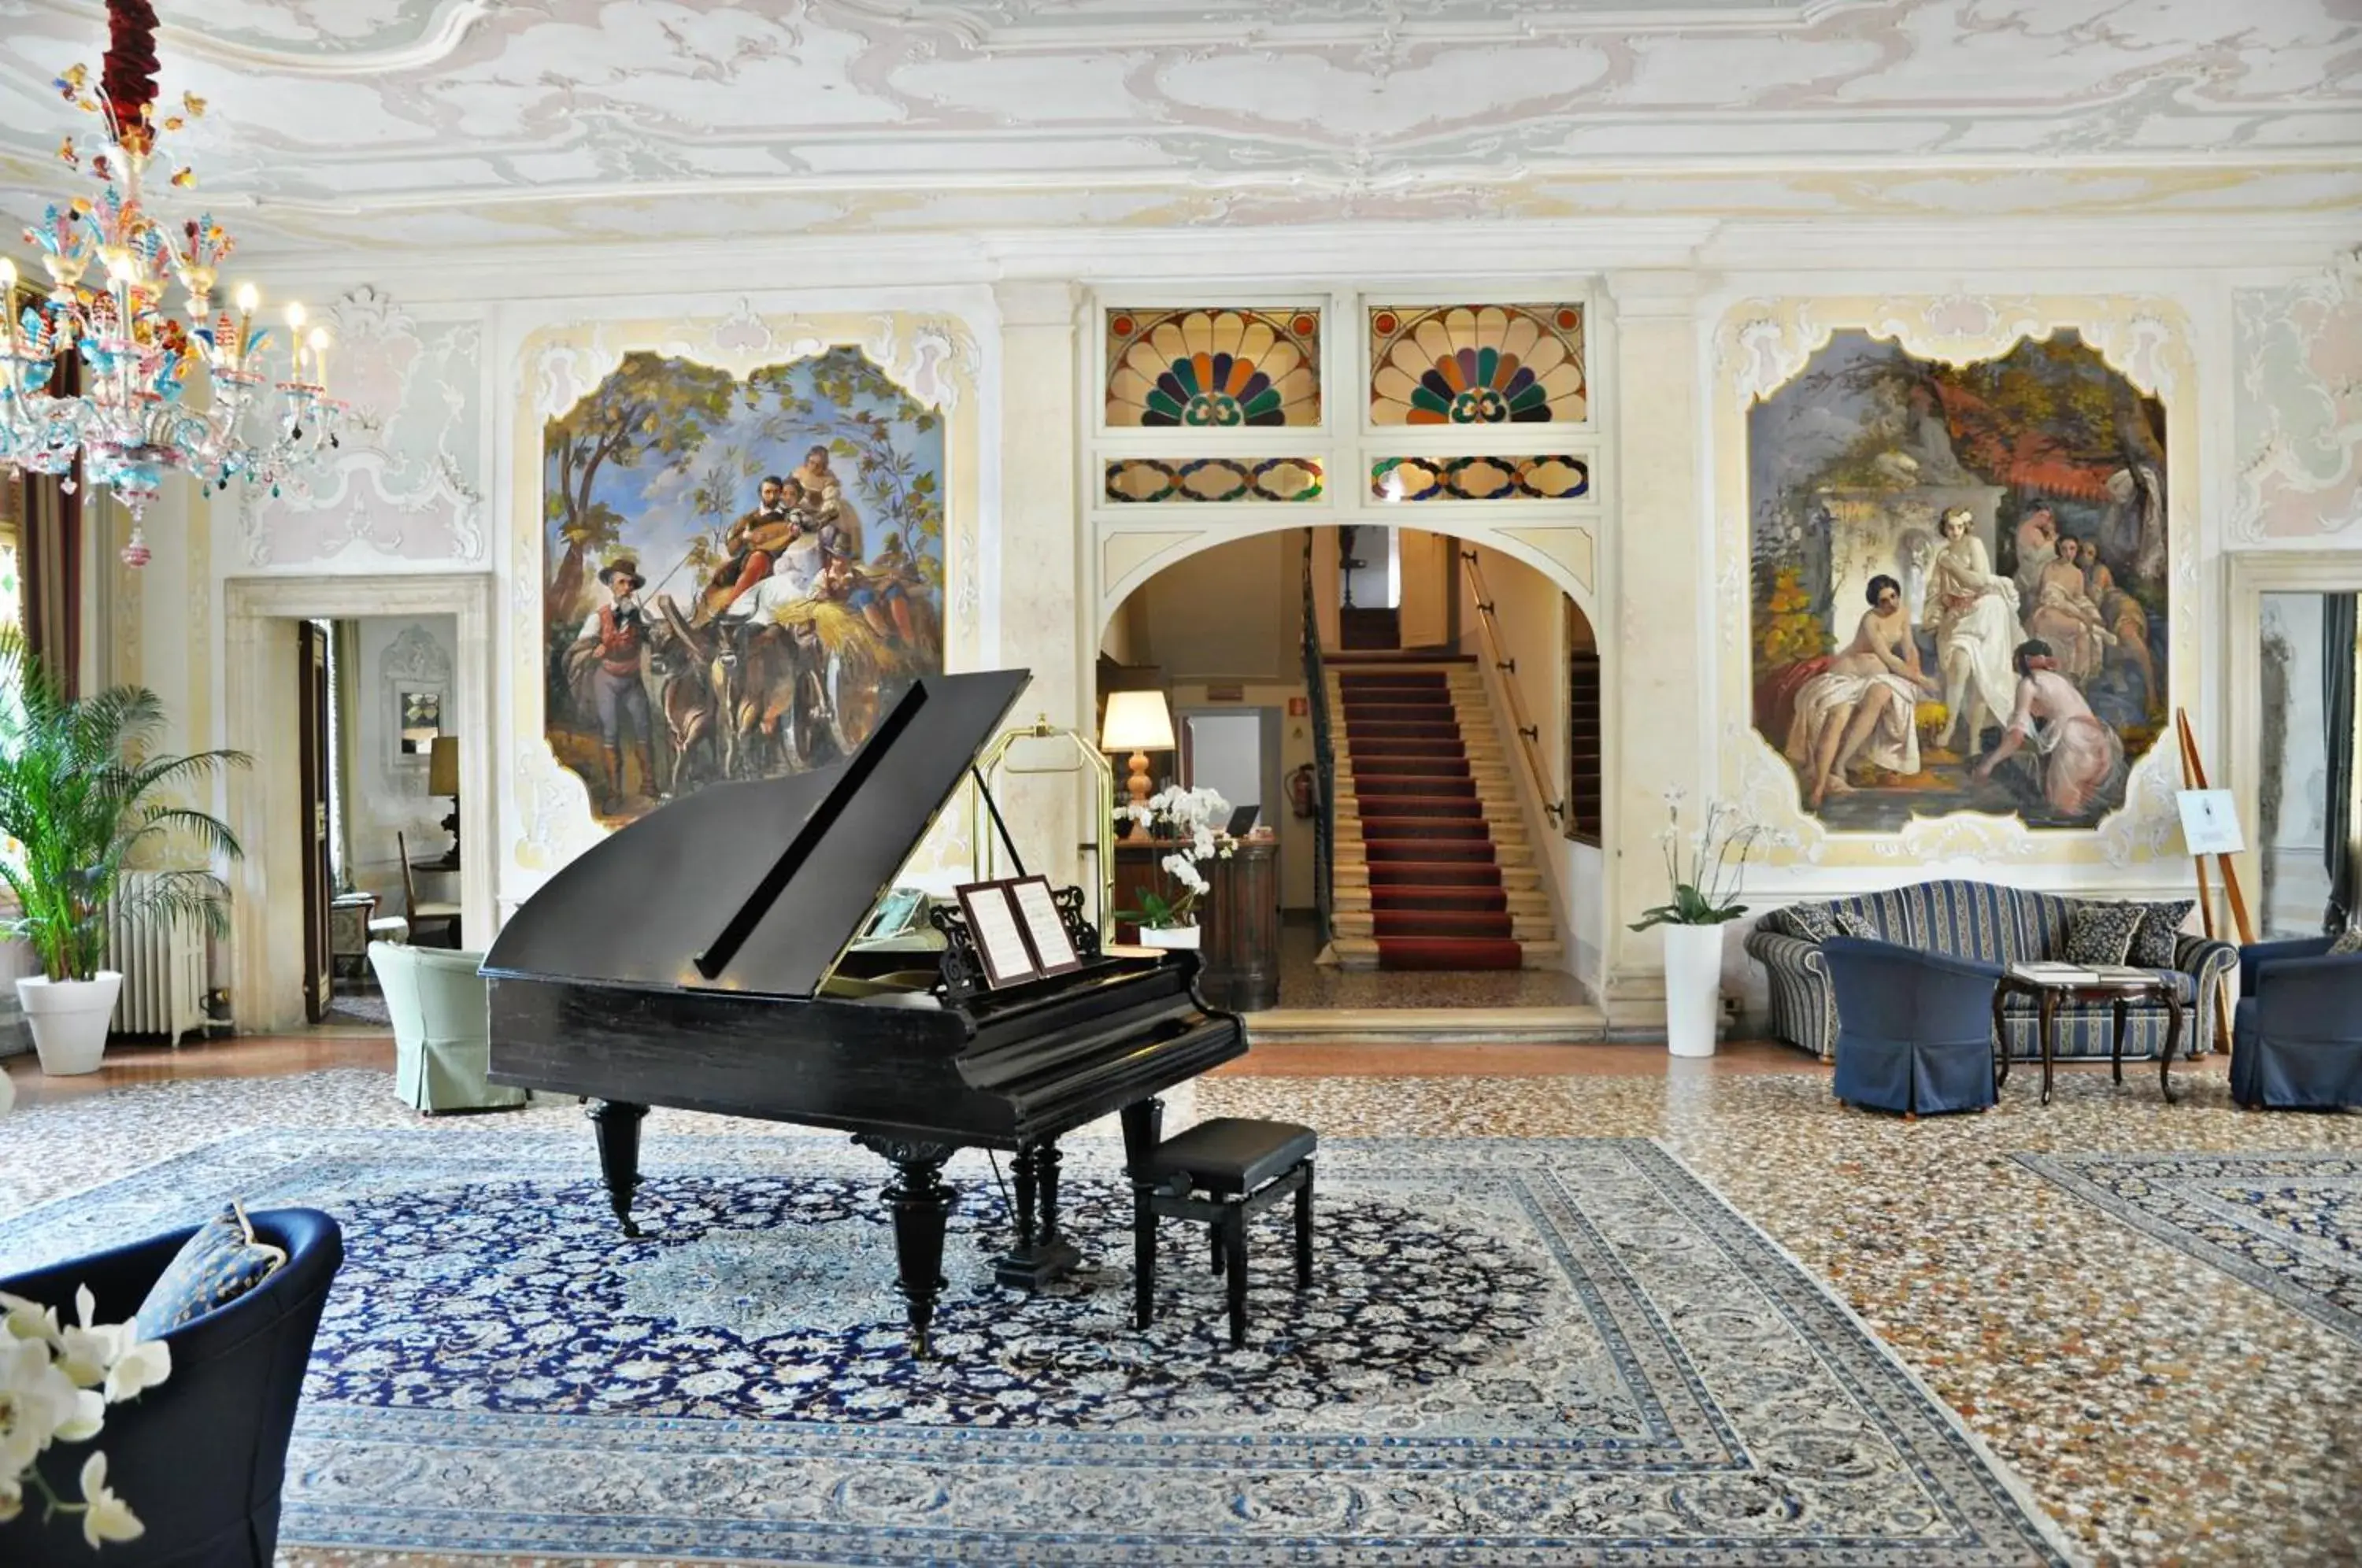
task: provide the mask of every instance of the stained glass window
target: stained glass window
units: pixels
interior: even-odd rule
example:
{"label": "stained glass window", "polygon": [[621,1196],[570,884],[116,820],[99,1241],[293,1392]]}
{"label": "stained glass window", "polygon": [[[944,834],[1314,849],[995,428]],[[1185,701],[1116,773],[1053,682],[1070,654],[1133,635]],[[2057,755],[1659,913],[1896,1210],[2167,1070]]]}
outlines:
{"label": "stained glass window", "polygon": [[1584,370],[1583,311],[1579,304],[1374,307],[1369,309],[1370,419],[1374,425],[1425,425],[1580,422],[1587,417],[1587,384]]}
{"label": "stained glass window", "polygon": [[1231,309],[1110,310],[1107,313],[1106,423],[1111,427],[1221,427],[1317,425],[1320,419],[1320,312],[1308,308],[1275,310]]}
{"label": "stained glass window", "polygon": [[1297,502],[1319,500],[1323,489],[1322,464],[1306,458],[1210,458],[1198,459],[1124,458],[1107,461],[1104,466],[1105,500],[1120,503],[1201,502]]}
{"label": "stained glass window", "polygon": [[1570,501],[1584,498],[1590,490],[1590,470],[1584,458],[1569,455],[1527,456],[1479,455],[1456,457],[1382,458],[1372,463],[1371,493],[1374,500],[1394,502],[1455,501]]}

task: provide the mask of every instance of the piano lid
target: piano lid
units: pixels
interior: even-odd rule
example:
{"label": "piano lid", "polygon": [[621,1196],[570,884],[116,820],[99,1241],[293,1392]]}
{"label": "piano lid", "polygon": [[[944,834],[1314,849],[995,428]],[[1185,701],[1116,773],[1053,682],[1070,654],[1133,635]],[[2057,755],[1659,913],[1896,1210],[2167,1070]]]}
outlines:
{"label": "piano lid", "polygon": [[482,964],[490,975],[810,997],[908,859],[1032,678],[1025,670],[920,677],[851,758],[832,767],[781,778],[717,784],[667,804],[617,831],[563,867],[507,921]]}

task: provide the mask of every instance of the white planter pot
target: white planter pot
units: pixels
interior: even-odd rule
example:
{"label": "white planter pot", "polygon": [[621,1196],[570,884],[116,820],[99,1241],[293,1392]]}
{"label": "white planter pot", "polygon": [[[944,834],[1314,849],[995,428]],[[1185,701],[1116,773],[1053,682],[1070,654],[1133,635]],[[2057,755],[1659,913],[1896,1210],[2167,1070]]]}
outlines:
{"label": "white planter pot", "polygon": [[1169,949],[1197,949],[1200,947],[1202,928],[1195,925],[1162,928],[1142,927],[1139,935],[1139,944]]}
{"label": "white planter pot", "polygon": [[44,1073],[53,1076],[81,1075],[99,1069],[123,976],[119,972],[101,970],[92,981],[52,981],[42,976],[18,978],[17,988]]}
{"label": "white planter pot", "polygon": [[1715,1055],[1720,1008],[1720,981],[1725,927],[1721,924],[1701,925],[1668,924],[1661,926],[1665,962],[1668,1049],[1675,1056],[1705,1057]]}

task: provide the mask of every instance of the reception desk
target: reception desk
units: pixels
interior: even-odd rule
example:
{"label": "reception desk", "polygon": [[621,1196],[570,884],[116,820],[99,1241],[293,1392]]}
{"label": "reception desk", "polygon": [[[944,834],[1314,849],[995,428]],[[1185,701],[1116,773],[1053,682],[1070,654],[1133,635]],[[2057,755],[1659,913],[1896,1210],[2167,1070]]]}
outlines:
{"label": "reception desk", "polygon": [[[1202,970],[1199,988],[1209,1004],[1231,1010],[1251,1011],[1275,1007],[1279,999],[1279,909],[1278,840],[1266,829],[1236,842],[1232,856],[1202,863],[1210,886],[1198,906]],[[1118,842],[1115,858],[1115,908],[1138,909],[1141,890],[1167,891],[1160,862],[1180,846],[1174,840],[1126,839]],[[1116,933],[1119,943],[1138,942],[1137,924],[1120,922]]]}

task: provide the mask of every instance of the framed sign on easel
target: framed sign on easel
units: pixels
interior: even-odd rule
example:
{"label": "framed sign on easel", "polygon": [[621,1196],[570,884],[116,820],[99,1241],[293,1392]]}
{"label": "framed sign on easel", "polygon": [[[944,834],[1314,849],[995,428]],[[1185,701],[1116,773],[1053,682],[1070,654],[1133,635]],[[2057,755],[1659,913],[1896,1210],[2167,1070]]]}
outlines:
{"label": "framed sign on easel", "polygon": [[[2187,845],[2194,862],[2202,931],[2210,939],[2219,936],[2206,866],[2210,858],[2217,862],[2238,944],[2248,945],[2256,940],[2234,857],[2246,848],[2234,792],[2210,789],[2186,710],[2176,710],[2176,722],[2185,788],[2177,796]],[[2226,980],[2215,1011],[2215,1047],[2228,1051],[2230,1044],[2230,1016]]]}

